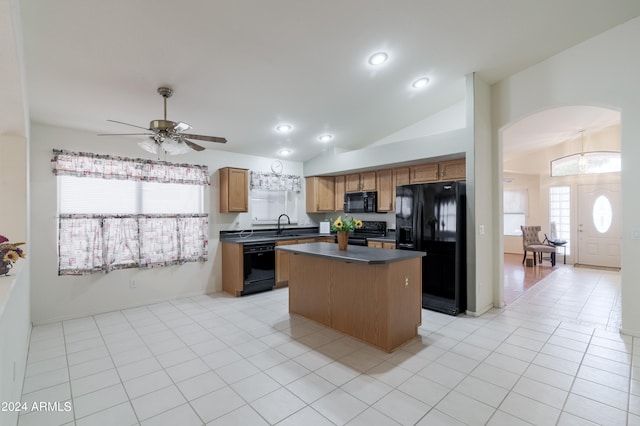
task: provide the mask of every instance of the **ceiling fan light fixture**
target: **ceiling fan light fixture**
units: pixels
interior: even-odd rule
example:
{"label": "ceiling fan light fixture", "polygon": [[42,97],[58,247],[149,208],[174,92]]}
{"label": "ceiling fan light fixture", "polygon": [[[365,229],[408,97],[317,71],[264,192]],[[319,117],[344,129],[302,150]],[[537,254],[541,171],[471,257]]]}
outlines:
{"label": "ceiling fan light fixture", "polygon": [[431,80],[427,77],[420,77],[413,82],[411,86],[416,89],[419,89],[424,87],[428,85],[430,81]]}
{"label": "ceiling fan light fixture", "polygon": [[371,65],[375,66],[380,65],[384,63],[388,60],[388,54],[385,52],[377,52],[375,53],[369,57],[368,62]]}
{"label": "ceiling fan light fixture", "polygon": [[153,138],[146,138],[138,143],[139,146],[146,151],[151,153],[153,154],[157,154],[158,150],[158,145]]}
{"label": "ceiling fan light fixture", "polygon": [[170,138],[165,138],[161,145],[162,149],[170,155],[184,154],[192,150],[183,142],[178,141]]}

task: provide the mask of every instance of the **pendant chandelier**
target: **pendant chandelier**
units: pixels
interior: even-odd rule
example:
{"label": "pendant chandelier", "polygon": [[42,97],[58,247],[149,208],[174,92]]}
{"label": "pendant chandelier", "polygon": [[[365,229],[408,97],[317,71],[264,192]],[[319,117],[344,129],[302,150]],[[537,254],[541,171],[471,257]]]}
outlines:
{"label": "pendant chandelier", "polygon": [[584,134],[585,130],[580,130],[580,152],[578,153],[554,159],[550,163],[550,176],[554,177],[575,175],[594,174],[621,172],[621,159],[620,152],[610,151],[585,151],[584,146]]}

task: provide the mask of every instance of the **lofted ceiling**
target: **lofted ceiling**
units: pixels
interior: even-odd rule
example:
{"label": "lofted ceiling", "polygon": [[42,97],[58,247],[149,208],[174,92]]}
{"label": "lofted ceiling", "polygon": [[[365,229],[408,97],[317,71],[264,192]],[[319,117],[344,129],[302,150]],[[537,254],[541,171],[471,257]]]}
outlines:
{"label": "lofted ceiling", "polygon": [[[168,104],[168,119],[192,124],[192,133],[227,137],[227,145],[202,144],[212,148],[276,158],[281,147],[292,149],[291,160],[305,161],[327,150],[361,148],[464,99],[464,76],[475,71],[489,85],[640,14],[639,0],[547,0],[525,1],[499,0],[351,0],[347,1],[251,0],[183,1],[153,0],[20,0],[29,113],[32,121],[100,133],[128,133],[132,128],[105,121],[111,119],[146,127],[152,119],[163,118],[162,99],[155,90],[164,84],[175,90]],[[389,53],[388,62],[373,68],[366,59],[380,49]],[[430,77],[430,84],[418,91],[409,86],[419,76]],[[274,130],[279,123],[292,124],[293,130],[284,136]],[[326,132],[335,135],[331,142],[321,143],[317,138]],[[574,123],[564,123],[564,130],[575,127]]]}

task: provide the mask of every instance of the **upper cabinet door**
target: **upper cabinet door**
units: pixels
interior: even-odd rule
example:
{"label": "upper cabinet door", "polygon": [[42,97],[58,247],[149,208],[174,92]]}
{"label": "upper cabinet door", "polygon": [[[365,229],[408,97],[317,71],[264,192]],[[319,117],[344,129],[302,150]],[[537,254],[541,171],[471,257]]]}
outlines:
{"label": "upper cabinet door", "polygon": [[441,162],[439,167],[440,169],[440,180],[464,180],[466,177],[466,163],[465,159],[458,159],[449,161]]}
{"label": "upper cabinet door", "polygon": [[334,180],[336,181],[334,186],[335,190],[335,211],[343,211],[344,207],[345,182],[345,176],[335,176]]}
{"label": "upper cabinet door", "polygon": [[429,163],[410,167],[410,184],[417,183],[433,182],[439,180],[439,172],[438,163]]}
{"label": "upper cabinet door", "polygon": [[346,176],[345,188],[346,192],[375,191],[376,189],[376,174],[375,170],[370,172],[358,173],[347,175]]}
{"label": "upper cabinet door", "polygon": [[356,192],[361,191],[360,179],[360,175],[361,174],[357,173],[356,174],[352,174],[348,175],[345,176],[345,191],[348,192]]}
{"label": "upper cabinet door", "polygon": [[220,178],[220,207],[219,211],[222,213],[235,212],[248,212],[248,169],[228,168],[219,168]]}
{"label": "upper cabinet door", "polygon": [[385,170],[381,170],[376,172],[377,184],[377,211],[380,212],[394,211],[395,186],[393,184],[393,174],[391,169],[387,169]]}
{"label": "upper cabinet door", "polygon": [[308,213],[317,212],[331,212],[335,211],[335,186],[334,177],[330,176],[314,176],[306,178],[306,209]]}
{"label": "upper cabinet door", "polygon": [[374,191],[377,189],[376,182],[376,174],[375,170],[370,172],[365,172],[360,174],[361,190],[364,191]]}

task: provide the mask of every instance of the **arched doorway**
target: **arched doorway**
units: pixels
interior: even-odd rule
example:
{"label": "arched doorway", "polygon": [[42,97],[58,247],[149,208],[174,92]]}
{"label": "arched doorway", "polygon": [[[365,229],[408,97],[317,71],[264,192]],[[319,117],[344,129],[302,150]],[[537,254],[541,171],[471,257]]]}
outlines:
{"label": "arched doorway", "polygon": [[[514,208],[500,203],[502,238],[501,248],[504,253],[518,253],[522,257],[522,239],[515,230],[514,222],[522,221],[527,225],[541,225],[543,234],[549,235],[560,226],[567,242],[567,263],[572,264],[577,261],[579,235],[578,192],[580,184],[603,185],[620,183],[620,173],[600,176],[595,175],[550,177],[550,161],[555,158],[577,153],[583,149],[587,151],[601,150],[620,151],[620,112],[599,106],[577,105],[562,105],[537,111],[508,124],[499,130],[500,163],[502,167],[500,175],[500,193],[511,192],[523,199],[523,211],[509,211]],[[560,188],[567,198],[566,211],[561,211],[563,224],[551,223],[558,220],[554,215],[553,189]],[[505,301],[505,277],[503,274],[499,287],[494,289],[498,294],[498,300]],[[505,271],[504,259],[501,268]]]}

